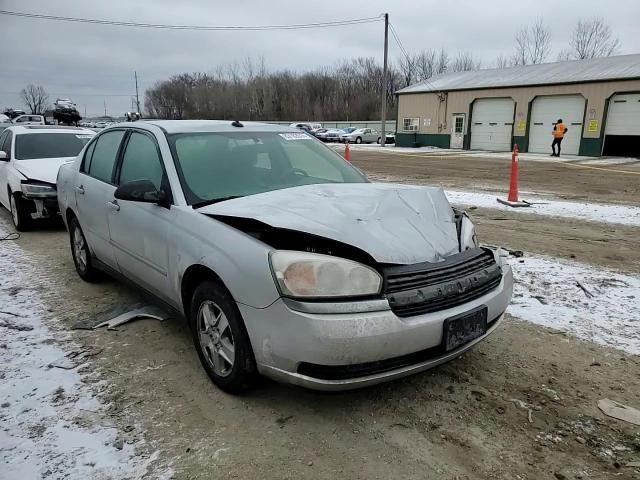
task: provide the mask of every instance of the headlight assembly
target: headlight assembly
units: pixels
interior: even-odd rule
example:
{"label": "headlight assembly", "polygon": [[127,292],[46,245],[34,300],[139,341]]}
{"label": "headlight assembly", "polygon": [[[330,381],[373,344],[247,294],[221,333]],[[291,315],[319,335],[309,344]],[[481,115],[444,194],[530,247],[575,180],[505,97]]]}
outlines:
{"label": "headlight assembly", "polygon": [[22,183],[21,186],[22,193],[26,196],[33,197],[49,197],[56,196],[57,193],[55,188],[51,186],[43,184],[38,184]]}
{"label": "headlight assembly", "polygon": [[464,251],[468,249],[474,248],[479,246],[479,244],[475,230],[475,226],[469,218],[465,212],[462,215],[460,227],[460,251]]}
{"label": "headlight assembly", "polygon": [[375,295],[380,293],[382,282],[380,274],[373,269],[357,262],[327,255],[295,251],[282,250],[273,252],[270,256],[271,267],[278,287],[282,295],[288,297],[306,299],[350,297]]}

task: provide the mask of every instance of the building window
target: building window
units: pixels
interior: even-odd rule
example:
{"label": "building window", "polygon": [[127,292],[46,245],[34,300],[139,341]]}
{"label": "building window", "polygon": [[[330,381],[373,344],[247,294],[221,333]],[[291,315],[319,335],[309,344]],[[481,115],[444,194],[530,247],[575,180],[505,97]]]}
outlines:
{"label": "building window", "polygon": [[462,134],[464,130],[464,117],[460,116],[455,117],[454,133],[458,134]]}
{"label": "building window", "polygon": [[406,131],[415,132],[413,131],[418,131],[419,127],[419,118],[404,118],[403,121],[403,130]]}

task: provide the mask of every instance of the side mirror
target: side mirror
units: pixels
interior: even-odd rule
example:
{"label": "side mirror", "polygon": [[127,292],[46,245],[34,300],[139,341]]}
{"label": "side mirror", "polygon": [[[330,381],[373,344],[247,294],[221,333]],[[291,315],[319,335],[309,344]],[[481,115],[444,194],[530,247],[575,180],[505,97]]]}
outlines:
{"label": "side mirror", "polygon": [[8,155],[7,154],[5,151],[0,151],[0,161],[9,161]]}
{"label": "side mirror", "polygon": [[164,200],[165,195],[163,191],[158,191],[154,185],[150,180],[137,180],[121,184],[115,191],[113,196],[117,199],[137,202],[150,203],[160,203]]}

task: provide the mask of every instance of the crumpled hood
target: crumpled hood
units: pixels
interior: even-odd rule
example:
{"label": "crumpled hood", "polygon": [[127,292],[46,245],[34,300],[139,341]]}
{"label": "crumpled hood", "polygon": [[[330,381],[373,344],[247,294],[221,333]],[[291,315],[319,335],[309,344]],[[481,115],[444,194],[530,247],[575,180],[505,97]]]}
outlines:
{"label": "crumpled hood", "polygon": [[28,160],[16,160],[14,164],[16,169],[23,175],[29,179],[36,180],[53,184],[56,185],[58,171],[61,165],[76,158],[74,157],[58,157],[56,158],[30,159]]}
{"label": "crumpled hood", "polygon": [[359,248],[367,252],[377,261],[383,263],[408,264],[439,261],[459,251],[457,233],[453,212],[441,187],[430,187],[387,184],[364,183],[360,184],[332,184],[310,185],[278,190],[221,202],[198,209],[202,214],[229,216],[254,219],[274,227],[300,231],[339,241]]}

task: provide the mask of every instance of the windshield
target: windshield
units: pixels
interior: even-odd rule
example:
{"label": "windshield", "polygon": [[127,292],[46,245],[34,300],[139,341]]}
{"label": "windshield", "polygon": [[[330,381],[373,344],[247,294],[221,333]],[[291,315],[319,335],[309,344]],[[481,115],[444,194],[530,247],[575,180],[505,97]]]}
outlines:
{"label": "windshield", "polygon": [[94,135],[74,132],[72,133],[44,133],[22,134],[16,135],[15,146],[15,159],[22,160],[49,158],[72,157],[77,155],[83,147]]}
{"label": "windshield", "polygon": [[353,127],[348,127],[341,130],[343,131],[348,134],[353,132],[357,129]]}
{"label": "windshield", "polygon": [[333,151],[305,133],[245,132],[214,133],[190,133],[167,135],[186,199],[190,205],[206,204],[231,197],[245,196],[280,189],[311,184],[338,183],[364,183],[368,180],[358,171]]}

